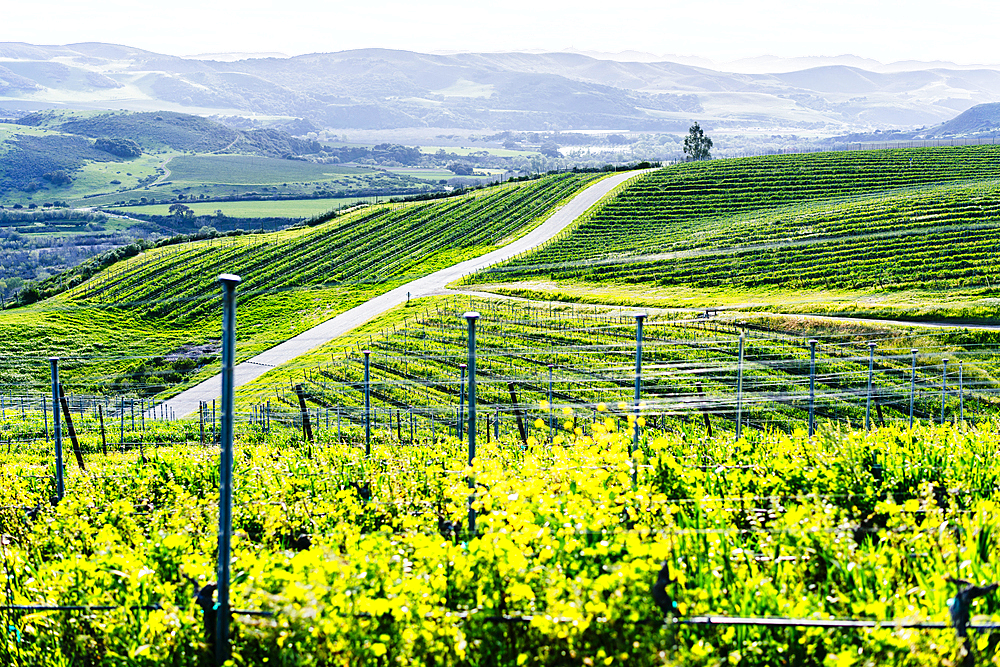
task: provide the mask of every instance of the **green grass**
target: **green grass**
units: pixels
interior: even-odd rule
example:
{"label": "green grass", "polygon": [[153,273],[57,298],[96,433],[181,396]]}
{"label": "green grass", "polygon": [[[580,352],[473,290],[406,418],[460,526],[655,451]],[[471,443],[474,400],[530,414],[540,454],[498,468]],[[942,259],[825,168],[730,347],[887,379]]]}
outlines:
{"label": "green grass", "polygon": [[747,312],[768,312],[902,320],[923,322],[980,323],[995,323],[1000,317],[1000,295],[983,288],[969,288],[896,290],[802,289],[774,287],[749,288],[672,286],[602,283],[568,280],[559,281],[536,279],[477,284],[473,288],[480,292],[535,299],[577,303],[701,310],[713,308]]}
{"label": "green grass", "polygon": [[[994,258],[1000,247],[1000,152],[994,146],[968,147],[870,151],[738,159],[686,164],[662,169],[633,183],[546,247],[471,278],[468,282],[489,283],[537,281],[557,283],[570,291],[605,285],[607,293],[634,294],[630,284],[648,292],[678,290],[714,290],[732,295],[740,302],[753,301],[757,292],[772,291],[794,301],[798,291],[807,299],[822,291],[885,296],[888,301],[904,301],[916,293],[937,293],[928,300],[939,305],[952,301],[953,289],[989,297],[997,279]],[[996,311],[987,298],[979,316]]]}
{"label": "green grass", "polygon": [[391,167],[386,169],[389,172],[427,180],[433,180],[450,179],[455,177],[454,173],[446,169],[420,168]]}

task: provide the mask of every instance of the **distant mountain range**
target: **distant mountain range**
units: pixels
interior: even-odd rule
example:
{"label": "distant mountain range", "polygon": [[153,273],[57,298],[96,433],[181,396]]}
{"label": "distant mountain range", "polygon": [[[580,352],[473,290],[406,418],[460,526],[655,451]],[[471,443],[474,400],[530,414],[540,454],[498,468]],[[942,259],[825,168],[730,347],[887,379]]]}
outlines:
{"label": "distant mountain range", "polygon": [[[795,133],[828,136],[939,125],[978,104],[1000,101],[1000,70],[988,67],[969,69],[945,63],[899,63],[887,66],[852,56],[794,61],[763,58],[745,62],[742,68],[759,71],[736,73],[669,61],[617,60],[574,53],[464,53],[435,55],[375,49],[298,56],[237,59],[241,54],[184,59],[119,45],[89,43],[60,46],[0,43],[0,106],[8,115],[49,108],[163,110],[196,114],[298,120],[297,130],[341,129],[454,128],[472,130],[618,130],[684,132],[694,119],[707,128],[733,133]],[[808,67],[784,71],[795,64]]]}

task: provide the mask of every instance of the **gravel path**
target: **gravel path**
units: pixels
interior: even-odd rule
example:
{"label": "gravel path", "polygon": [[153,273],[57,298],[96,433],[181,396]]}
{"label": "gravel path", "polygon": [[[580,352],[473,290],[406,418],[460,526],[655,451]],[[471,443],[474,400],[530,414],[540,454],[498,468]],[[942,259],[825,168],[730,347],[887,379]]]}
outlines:
{"label": "gravel path", "polygon": [[[314,348],[347,333],[406,301],[408,293],[414,298],[446,293],[445,285],[465,275],[497,263],[537,246],[555,236],[589,208],[622,182],[642,172],[630,171],[605,178],[585,189],[556,211],[543,223],[521,238],[508,245],[476,258],[468,260],[410,282],[372,299],[294,337],[234,367],[234,381],[237,388],[254,380],[273,368],[304,354]],[[164,402],[170,413],[179,418],[195,413],[201,401],[212,401],[221,395],[221,375],[216,375]],[[240,309],[237,305],[237,323]],[[160,411],[159,406],[150,413]]]}

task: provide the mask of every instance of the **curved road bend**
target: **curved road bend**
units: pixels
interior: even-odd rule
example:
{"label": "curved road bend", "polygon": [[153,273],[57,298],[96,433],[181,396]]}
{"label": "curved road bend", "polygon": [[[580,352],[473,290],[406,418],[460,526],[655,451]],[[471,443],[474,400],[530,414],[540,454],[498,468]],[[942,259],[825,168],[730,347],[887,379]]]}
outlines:
{"label": "curved road bend", "polygon": [[[552,238],[622,182],[643,172],[631,171],[605,178],[585,189],[552,214],[548,219],[524,236],[508,245],[476,258],[465,261],[410,282],[374,298],[304,332],[234,367],[234,383],[237,388],[254,380],[273,368],[289,361],[360,326],[406,301],[408,292],[414,298],[441,293],[447,284],[469,273],[491,266],[532,248]],[[221,375],[216,375],[164,402],[164,404],[178,418],[195,413],[201,401],[211,401],[221,396]],[[159,405],[149,413],[159,413]]]}

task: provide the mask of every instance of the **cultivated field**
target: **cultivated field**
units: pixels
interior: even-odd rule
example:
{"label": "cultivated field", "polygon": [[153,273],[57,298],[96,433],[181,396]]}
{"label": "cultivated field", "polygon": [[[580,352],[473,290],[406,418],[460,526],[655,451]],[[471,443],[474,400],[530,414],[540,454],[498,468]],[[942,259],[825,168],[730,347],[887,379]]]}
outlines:
{"label": "cultivated field", "polygon": [[[997,279],[993,258],[1000,249],[997,178],[1000,174],[999,150],[991,145],[950,148],[908,149],[734,159],[668,167],[636,183],[549,246],[479,274],[467,282],[495,284],[516,281],[554,281],[571,294],[586,286],[635,286],[652,289],[671,288],[723,291],[726,301],[795,310],[796,297],[803,292],[808,310],[817,307],[811,291],[824,290],[893,296],[907,291],[912,300],[941,305],[950,301],[952,291],[974,292],[989,305]],[[996,305],[984,313],[952,313],[970,319],[996,316]],[[850,314],[841,303],[835,312]]]}
{"label": "cultivated field", "polygon": [[[115,264],[85,282],[88,263],[40,285],[44,293],[59,293],[56,297],[0,315],[6,354],[0,374],[0,384],[18,385],[30,378],[43,383],[47,369],[34,363],[36,356],[78,356],[66,371],[66,379],[89,391],[121,391],[126,385],[142,396],[177,390],[177,370],[187,380],[209,375],[215,363],[206,364],[194,349],[218,351],[217,274],[230,272],[244,275],[239,358],[247,358],[404,282],[488,251],[538,224],[551,210],[601,175],[597,174],[567,174],[477,191],[473,194],[434,201],[368,207],[313,227],[285,232],[226,237],[155,248]],[[140,337],[133,334],[137,326],[146,333]],[[69,335],[56,335],[54,326]]]}
{"label": "cultivated field", "polygon": [[[522,235],[602,175],[566,173],[434,201],[374,206],[286,232],[217,238],[154,248],[87,277],[85,267],[45,283],[54,297],[0,313],[0,588],[7,627],[0,658],[14,665],[207,665],[216,651],[214,582],[230,580],[232,664],[521,666],[526,665],[961,665],[1000,662],[992,632],[1000,619],[997,560],[1000,418],[1000,337],[991,308],[1000,155],[991,146],[726,160],[669,167],[628,181],[554,242],[463,281],[509,295],[563,292],[587,306],[469,292],[415,299],[238,389],[232,421],[221,421],[222,402],[203,403],[193,419],[174,421],[165,398],[219,370],[220,273],[239,273],[236,359],[242,360],[412,278],[484,253]],[[817,308],[856,293],[898,304],[921,296],[954,318],[960,311],[949,299],[961,294],[984,327],[965,329],[800,318],[763,312],[775,304]],[[60,356],[68,444],[58,467],[53,455],[49,356]],[[235,421],[233,484],[227,485],[217,445]],[[708,309],[713,293],[727,303],[770,295],[754,312]],[[227,505],[215,493],[232,489],[231,533],[225,531]],[[466,314],[477,313],[474,343]]]}

